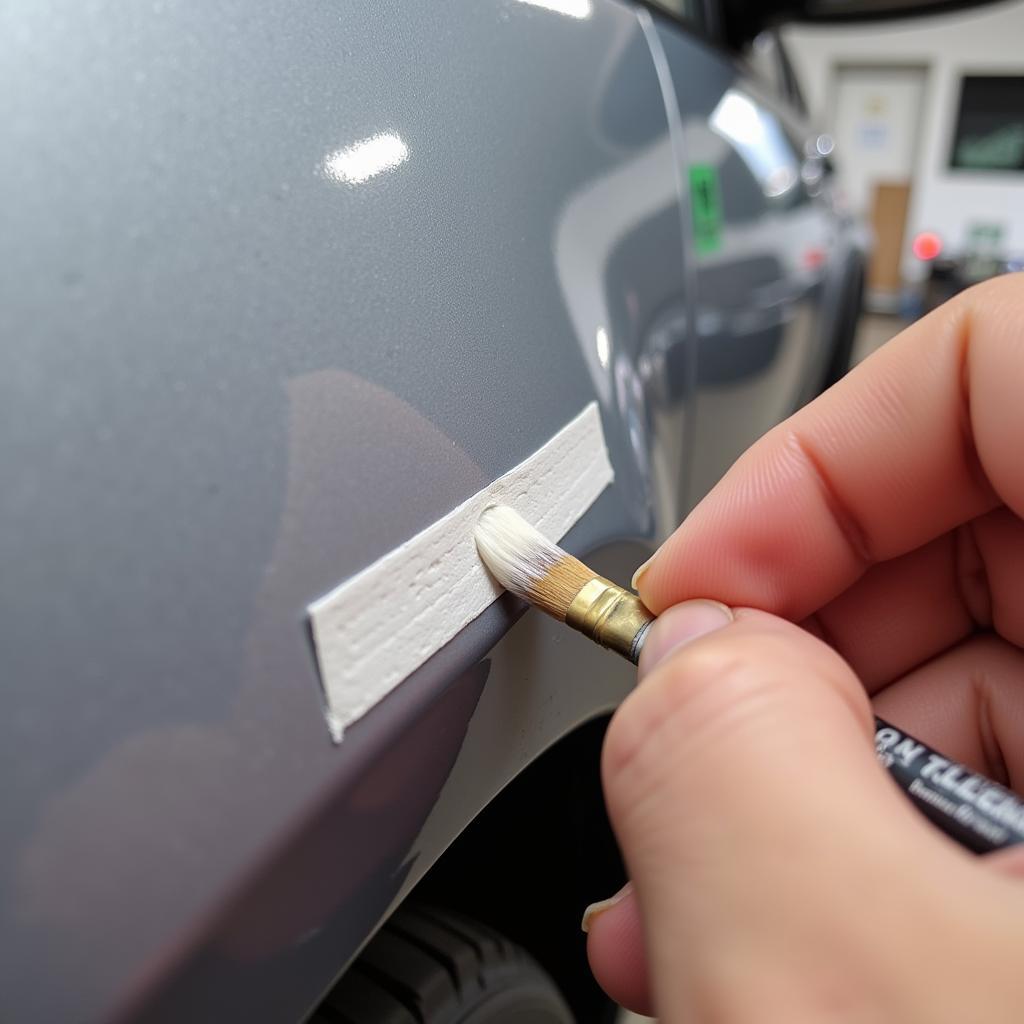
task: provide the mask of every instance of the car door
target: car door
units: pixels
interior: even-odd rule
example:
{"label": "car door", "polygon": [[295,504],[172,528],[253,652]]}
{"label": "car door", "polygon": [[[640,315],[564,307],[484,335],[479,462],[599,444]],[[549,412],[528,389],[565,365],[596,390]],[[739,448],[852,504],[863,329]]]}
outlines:
{"label": "car door", "polygon": [[473,0],[255,5],[239,0],[45,5],[23,0],[0,15],[0,102],[9,137],[0,170],[4,196],[0,322],[7,362],[0,378],[0,555],[5,713],[1,716],[0,947],[0,1017],[6,1020],[295,1020],[303,1016],[386,914],[492,796],[561,735],[614,704],[631,685],[630,667],[563,637],[563,629],[499,600],[333,743],[306,618],[309,604],[422,530],[542,446],[591,401],[598,404],[615,478],[566,541],[623,579],[651,548],[662,487],[678,491],[685,469],[691,372],[685,356],[656,377],[672,405],[669,432],[647,417],[646,338],[687,306],[678,158],[656,66],[636,9],[612,0]]}

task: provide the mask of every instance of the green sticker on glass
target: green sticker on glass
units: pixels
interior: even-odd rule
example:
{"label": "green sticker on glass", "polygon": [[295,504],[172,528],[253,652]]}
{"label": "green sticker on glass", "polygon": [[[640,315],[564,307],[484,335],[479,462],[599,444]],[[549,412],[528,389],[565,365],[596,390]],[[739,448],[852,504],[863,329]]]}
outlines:
{"label": "green sticker on glass", "polygon": [[689,179],[694,238],[697,254],[706,254],[720,249],[723,217],[718,175],[715,166],[708,164],[694,164],[689,167]]}

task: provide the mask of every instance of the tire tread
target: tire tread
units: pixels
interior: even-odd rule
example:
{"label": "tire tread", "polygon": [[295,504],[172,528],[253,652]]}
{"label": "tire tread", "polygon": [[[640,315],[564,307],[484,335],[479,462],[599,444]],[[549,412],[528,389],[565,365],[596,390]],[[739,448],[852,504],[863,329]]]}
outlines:
{"label": "tire tread", "polygon": [[458,1024],[470,1018],[477,1020],[483,1006],[499,992],[511,992],[524,983],[534,991],[551,991],[552,1007],[564,1006],[550,980],[527,952],[487,926],[449,910],[426,906],[400,907],[367,946],[311,1019],[312,1024]]}

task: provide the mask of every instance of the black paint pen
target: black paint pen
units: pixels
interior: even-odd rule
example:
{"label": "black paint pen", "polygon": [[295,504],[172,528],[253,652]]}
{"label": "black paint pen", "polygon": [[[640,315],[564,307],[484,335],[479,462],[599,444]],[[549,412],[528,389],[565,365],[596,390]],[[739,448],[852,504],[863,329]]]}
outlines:
{"label": "black paint pen", "polygon": [[899,786],[924,815],[949,836],[976,853],[990,852],[1024,842],[1024,801],[1010,790],[946,757],[894,726],[876,717],[875,743],[877,756]]}

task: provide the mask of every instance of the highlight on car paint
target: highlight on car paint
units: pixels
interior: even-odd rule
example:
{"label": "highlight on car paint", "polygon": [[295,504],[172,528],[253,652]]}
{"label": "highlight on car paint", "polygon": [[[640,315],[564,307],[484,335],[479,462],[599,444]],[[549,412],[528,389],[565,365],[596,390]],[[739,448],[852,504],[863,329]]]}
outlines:
{"label": "highlight on car paint", "polygon": [[519,0],[519,2],[532,6],[543,8],[550,11],[579,19],[590,18],[593,9],[591,0]]}
{"label": "highlight on car paint", "polygon": [[360,184],[386,171],[392,170],[407,160],[409,152],[408,147],[401,137],[394,133],[378,133],[370,137],[329,153],[322,163],[322,171],[328,179],[339,184]]}

